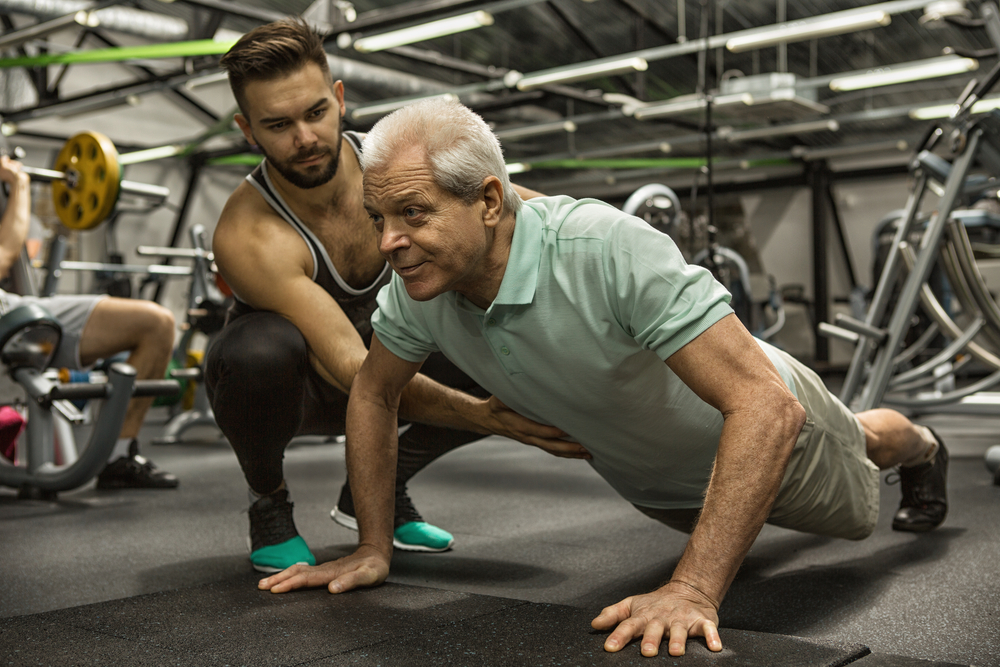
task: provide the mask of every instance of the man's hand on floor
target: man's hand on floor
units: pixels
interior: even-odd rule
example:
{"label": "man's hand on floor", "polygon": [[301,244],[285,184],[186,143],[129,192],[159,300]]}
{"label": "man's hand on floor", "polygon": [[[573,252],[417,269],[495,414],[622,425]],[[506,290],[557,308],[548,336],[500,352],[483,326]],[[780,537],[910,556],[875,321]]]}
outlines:
{"label": "man's hand on floor", "polygon": [[614,605],[605,608],[592,622],[592,627],[599,630],[615,629],[605,642],[605,650],[615,653],[635,638],[641,637],[641,654],[648,657],[657,655],[664,635],[669,638],[668,653],[673,656],[684,655],[687,637],[704,636],[709,649],[716,652],[721,651],[722,645],[718,630],[718,616],[715,604],[695,589],[678,582],[672,582],[649,594],[630,597]]}
{"label": "man's hand on floor", "polygon": [[362,546],[352,555],[315,566],[299,564],[261,580],[257,586],[262,590],[268,590],[274,593],[282,593],[301,588],[326,586],[330,593],[341,593],[355,588],[377,586],[385,580],[389,572],[389,559],[375,549]]}

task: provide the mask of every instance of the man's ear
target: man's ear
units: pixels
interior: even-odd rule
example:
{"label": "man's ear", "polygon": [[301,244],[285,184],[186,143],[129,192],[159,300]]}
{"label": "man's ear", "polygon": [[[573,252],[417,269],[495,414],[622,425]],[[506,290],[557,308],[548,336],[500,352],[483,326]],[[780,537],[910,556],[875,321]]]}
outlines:
{"label": "man's ear", "polygon": [[335,100],[339,107],[340,116],[346,115],[346,107],[344,95],[344,86],[342,80],[338,80],[333,83],[333,89]]}
{"label": "man's ear", "polygon": [[503,212],[503,187],[501,182],[496,176],[487,176],[483,182],[483,190],[482,201],[484,205],[484,223],[490,227],[497,225],[502,217]]}
{"label": "man's ear", "polygon": [[235,113],[234,119],[249,144],[255,146],[257,145],[252,133],[249,121],[240,113]]}

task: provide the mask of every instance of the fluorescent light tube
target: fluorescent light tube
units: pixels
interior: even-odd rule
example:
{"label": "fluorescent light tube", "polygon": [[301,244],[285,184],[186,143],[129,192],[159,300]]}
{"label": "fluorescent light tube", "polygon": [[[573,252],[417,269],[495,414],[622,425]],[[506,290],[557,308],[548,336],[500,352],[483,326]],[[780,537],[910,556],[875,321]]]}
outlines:
{"label": "fluorescent light tube", "polygon": [[174,145],[167,145],[159,147],[141,150],[119,155],[118,160],[119,164],[124,165],[139,163],[177,156],[185,150],[184,144],[176,144]]}
{"label": "fluorescent light tube", "polygon": [[[917,120],[926,120],[944,118],[949,118],[956,107],[956,104],[945,104],[915,109],[909,112],[910,117]],[[973,114],[985,113],[991,110],[1000,108],[1000,97],[993,97],[980,100],[973,105],[970,113]]]}
{"label": "fluorescent light tube", "polygon": [[496,137],[502,141],[518,139],[557,132],[573,133],[578,129],[576,125],[573,121],[567,120],[547,123],[496,130],[494,133]]}
{"label": "fluorescent light tube", "polygon": [[531,170],[531,166],[526,163],[511,163],[505,165],[507,171],[510,175],[527,172]]}
{"label": "fluorescent light tube", "polygon": [[[641,120],[649,118],[676,115],[700,110],[706,108],[706,96],[699,94],[691,96],[681,96],[666,103],[638,108],[633,113],[634,118]],[[748,93],[736,93],[738,94],[723,95],[713,98],[713,108],[725,107],[736,105],[751,105],[755,102],[753,96]]]}
{"label": "fluorescent light tube", "polygon": [[733,37],[726,41],[726,47],[729,51],[738,52],[793,41],[797,41],[855,31],[888,25],[891,21],[891,15],[885,11],[868,11],[864,12],[851,11],[831,14],[826,16],[783,23],[769,29]]}
{"label": "fluorescent light tube", "polygon": [[849,91],[889,85],[964,73],[976,70],[979,65],[978,60],[970,58],[950,58],[930,59],[921,63],[909,63],[896,66],[887,66],[874,68],[865,73],[839,77],[830,81],[829,88],[836,91]]}
{"label": "fluorescent light tube", "polygon": [[360,52],[374,52],[461,32],[493,24],[494,20],[490,13],[483,11],[477,11],[394,31],[358,38],[353,43],[354,49]]}
{"label": "fluorescent light tube", "polygon": [[355,120],[360,120],[371,117],[384,115],[402,107],[417,101],[427,99],[439,99],[453,101],[458,101],[458,96],[451,93],[446,93],[430,96],[398,100],[357,108],[350,112],[351,118]]}
{"label": "fluorescent light tube", "polygon": [[637,71],[645,71],[648,67],[648,62],[644,59],[636,56],[604,62],[544,70],[534,74],[529,74],[522,77],[515,84],[517,89],[524,91],[550,84],[565,83],[608,75]]}
{"label": "fluorescent light tube", "polygon": [[735,131],[730,128],[720,128],[718,134],[721,138],[731,142],[768,138],[821,131],[839,131],[839,123],[833,119],[767,127],[756,129]]}
{"label": "fluorescent light tube", "polygon": [[909,150],[909,144],[903,140],[891,140],[882,142],[822,148],[814,148],[803,146],[796,146],[791,149],[791,156],[808,161],[844,157],[850,157],[870,153],[895,152],[903,152]]}

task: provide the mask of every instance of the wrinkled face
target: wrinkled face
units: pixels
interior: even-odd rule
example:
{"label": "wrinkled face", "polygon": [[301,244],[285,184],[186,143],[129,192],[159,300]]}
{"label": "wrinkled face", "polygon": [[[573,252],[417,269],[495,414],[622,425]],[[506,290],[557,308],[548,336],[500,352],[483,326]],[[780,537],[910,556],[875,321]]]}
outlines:
{"label": "wrinkled face", "polygon": [[364,202],[371,218],[378,238],[380,251],[393,269],[403,279],[409,297],[424,302],[447,291],[474,292],[483,270],[482,261],[488,249],[489,235],[484,219],[485,205],[480,201],[467,205],[434,182],[422,151],[413,147],[394,157],[390,165],[382,169],[367,169],[364,175]]}
{"label": "wrinkled face", "polygon": [[244,93],[249,118],[237,115],[237,122],[250,143],[259,147],[271,166],[290,183],[300,188],[309,189],[328,183],[336,174],[340,160],[342,118],[345,110],[342,85],[339,81],[331,87],[320,68],[311,62],[289,76],[273,80],[251,82],[246,85]]}

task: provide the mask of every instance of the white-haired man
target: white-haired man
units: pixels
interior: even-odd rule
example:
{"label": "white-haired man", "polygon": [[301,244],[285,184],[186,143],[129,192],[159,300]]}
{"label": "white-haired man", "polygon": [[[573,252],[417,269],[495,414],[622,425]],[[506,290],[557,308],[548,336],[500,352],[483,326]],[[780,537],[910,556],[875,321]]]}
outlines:
{"label": "white-haired man", "polygon": [[392,474],[398,394],[429,352],[440,351],[502,401],[525,416],[561,428],[590,452],[594,469],[644,513],[692,535],[669,583],[651,593],[633,596],[603,610],[593,627],[612,630],[604,648],[613,652],[640,636],[642,655],[656,655],[665,635],[672,655],[682,654],[688,636],[705,636],[709,649],[721,651],[717,609],[764,522],[838,538],[861,539],[872,533],[878,514],[880,468],[902,465],[904,500],[894,527],[913,531],[933,529],[944,519],[946,451],[931,431],[888,409],[854,415],[829,392],[815,374],[788,355],[750,336],[729,307],[729,295],[705,270],[687,265],[670,239],[639,220],[599,201],[546,196],[522,203],[512,196],[499,144],[483,120],[458,103],[428,101],[403,108],[380,121],[366,137],[363,155],[365,203],[395,277],[379,294],[371,350],[352,387],[347,416],[347,457],[360,527],[359,549],[351,556],[316,567],[296,567],[262,581],[260,587],[277,592],[325,583],[332,593],[381,582],[387,576],[392,548]]}

